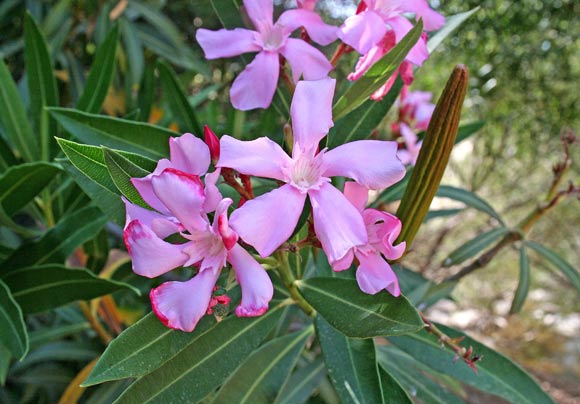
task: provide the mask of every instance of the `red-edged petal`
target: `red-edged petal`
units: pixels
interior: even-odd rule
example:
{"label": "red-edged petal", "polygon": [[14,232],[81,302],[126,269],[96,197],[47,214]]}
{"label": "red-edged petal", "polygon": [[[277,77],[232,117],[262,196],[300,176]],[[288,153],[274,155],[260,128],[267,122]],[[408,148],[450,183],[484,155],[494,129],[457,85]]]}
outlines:
{"label": "red-edged petal", "polygon": [[400,289],[398,279],[396,275],[390,266],[381,256],[378,252],[369,252],[368,254],[357,250],[356,256],[360,264],[356,272],[357,281],[361,290],[368,294],[375,294],[385,289],[394,296],[397,297],[400,295]]}
{"label": "red-edged petal", "polygon": [[187,261],[188,256],[181,251],[186,245],[174,245],[164,241],[160,238],[148,227],[144,225],[137,220],[132,220],[124,231],[124,240],[132,260],[133,271],[139,275],[151,278],[159,276],[175,268],[182,266]]}
{"label": "red-edged petal", "polygon": [[236,278],[242,289],[242,299],[240,305],[236,308],[235,312],[238,317],[248,317],[259,316],[265,313],[268,309],[268,304],[272,298],[273,294],[273,286],[271,280],[262,266],[245,250],[239,244],[235,244],[232,249],[228,252],[228,260],[231,264],[236,274]]}
{"label": "red-edged petal", "polygon": [[335,41],[338,37],[338,27],[333,26],[326,24],[318,14],[313,11],[305,9],[294,9],[283,12],[276,23],[278,25],[283,26],[286,33],[290,33],[300,27],[304,27],[311,39],[318,44],[325,46]]}
{"label": "red-edged petal", "polygon": [[304,206],[306,196],[291,185],[286,184],[254,199],[249,200],[241,207],[235,210],[230,217],[230,225],[245,242],[253,246],[263,258],[270,255],[292,235]]}
{"label": "red-edged petal", "polygon": [[221,29],[216,31],[204,29],[198,29],[196,33],[196,39],[204,52],[206,59],[214,59],[231,57],[250,52],[259,52],[261,48],[256,41],[257,32],[245,29],[237,28],[232,30]]}
{"label": "red-edged petal", "polygon": [[291,159],[278,144],[268,138],[263,137],[250,141],[241,141],[227,135],[223,135],[220,141],[220,159],[217,164],[218,167],[226,167],[234,169],[242,174],[270,178],[285,181],[285,176],[281,168],[287,166],[291,163]]}
{"label": "red-edged petal", "polygon": [[381,40],[387,31],[387,28],[381,16],[372,10],[367,10],[363,12],[347,18],[344,23],[340,28],[339,37],[342,41],[353,48],[361,54],[365,54],[376,44]]}
{"label": "red-edged petal", "polygon": [[326,78],[318,81],[302,81],[298,82],[294,94],[291,106],[291,112],[294,141],[295,147],[298,146],[304,154],[310,154],[313,156],[321,139],[325,136],[333,125],[332,116],[332,102],[336,83],[335,79]]}
{"label": "red-edged petal", "polygon": [[170,138],[170,159],[175,168],[187,173],[201,176],[206,173],[210,163],[210,155],[208,146],[200,139],[190,133],[186,133],[179,137]]}
{"label": "red-edged petal", "polygon": [[219,274],[218,270],[207,270],[200,273],[190,280],[186,282],[179,282],[175,281],[163,283],[158,287],[151,290],[150,297],[153,311],[163,324],[171,328],[189,332],[193,331],[198,322],[205,314],[208,308],[212,293]]}
{"label": "red-edged petal", "polygon": [[231,229],[228,222],[227,212],[229,207],[233,202],[230,198],[224,198],[218,205],[214,217],[213,230],[215,234],[219,234],[222,240],[224,245],[227,250],[231,250],[238,240],[238,236],[236,232]]}
{"label": "red-edged petal", "polygon": [[294,83],[298,81],[302,75],[305,80],[317,80],[325,78],[333,67],[322,52],[300,39],[292,38],[288,38],[285,45],[280,51],[288,61],[291,66]]}
{"label": "red-edged petal", "polygon": [[270,105],[275,92],[278,81],[279,73],[279,56],[277,52],[263,51],[258,53],[252,62],[238,75],[233,84],[230,91],[230,97],[232,104],[236,109],[243,110],[250,110],[258,108],[266,108]]}
{"label": "red-edged petal", "polygon": [[166,168],[173,168],[173,164],[167,158],[159,160],[154,172],[142,178],[131,178],[131,182],[148,205],[160,212],[167,215],[171,215],[167,208],[158,198],[155,194],[152,187],[151,180],[154,176],[161,174]]}
{"label": "red-edged petal", "polygon": [[315,232],[321,243],[331,265],[345,257],[353,247],[360,246],[367,243],[367,234],[361,214],[345,197],[341,192],[328,183],[323,183],[318,190],[310,190],[308,193],[311,202],[314,221]]}
{"label": "red-edged petal", "polygon": [[362,140],[344,144],[329,151],[325,154],[323,163],[326,168],[323,174],[328,177],[337,176],[342,176],[354,179],[358,183],[370,189],[379,189],[386,188],[401,180],[405,174],[405,169],[396,156],[397,150],[397,146],[396,142],[389,141],[369,140]]}
{"label": "red-edged petal", "polygon": [[151,228],[158,237],[163,238],[183,230],[183,229],[174,217],[169,217],[148,209],[143,208],[137,205],[131,203],[126,199],[123,196],[122,199],[126,207],[126,223],[125,228],[132,220],[137,220],[142,224]]}
{"label": "red-edged petal", "polygon": [[174,169],[166,169],[159,175],[152,178],[151,182],[156,195],[171,212],[189,231],[206,228],[207,220],[202,211],[202,207],[205,200],[204,187],[198,176],[190,174]]}

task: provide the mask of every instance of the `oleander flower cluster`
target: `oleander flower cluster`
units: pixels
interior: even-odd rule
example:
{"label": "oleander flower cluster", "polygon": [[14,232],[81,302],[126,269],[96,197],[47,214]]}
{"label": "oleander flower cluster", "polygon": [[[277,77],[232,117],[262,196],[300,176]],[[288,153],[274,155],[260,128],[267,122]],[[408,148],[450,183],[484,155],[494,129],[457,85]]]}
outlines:
{"label": "oleander flower cluster", "polygon": [[[297,9],[284,11],[274,23],[273,0],[243,0],[244,8],[254,28],[212,31],[199,28],[196,38],[209,60],[252,52],[257,54],[234,81],[230,93],[232,106],[244,110],[269,107],[281,74],[285,74],[287,62],[291,71],[293,95],[290,108],[291,136],[286,148],[266,136],[245,142],[225,134],[219,139],[206,127],[204,140],[188,133],[170,140],[170,157],[159,161],[155,170],[144,178],[133,178],[132,182],[145,203],[138,205],[125,200],[126,209],[125,242],[132,259],[134,273],[150,278],[161,277],[176,269],[191,268],[195,274],[188,280],[168,280],[150,291],[152,309],[159,319],[170,328],[192,331],[202,317],[217,305],[229,303],[229,297],[216,294],[221,272],[230,267],[241,290],[241,299],[234,312],[239,317],[259,316],[266,312],[274,290],[271,279],[261,261],[287,251],[286,247],[306,209],[309,232],[303,244],[322,249],[334,271],[344,271],[352,267],[361,290],[372,295],[385,290],[397,297],[400,293],[398,280],[388,261],[400,258],[405,251],[405,243],[395,243],[403,225],[393,214],[366,207],[369,191],[388,188],[404,177],[405,168],[399,157],[397,141],[359,140],[327,149],[324,140],[333,126],[332,107],[337,81],[329,76],[333,66],[322,51],[312,44],[328,45],[339,39],[363,55],[349,79],[356,80],[409,31],[413,24],[407,19],[408,12],[425,19],[428,31],[440,27],[444,18],[431,10],[424,0],[403,1],[369,0],[362,1],[356,14],[337,27],[326,24],[315,11],[315,1],[299,1]],[[423,37],[407,57],[410,64],[419,65],[429,56]],[[251,183],[259,178],[272,179],[270,189],[255,196]],[[335,187],[334,177],[347,179],[344,186]],[[412,117],[417,121],[423,112],[417,110]],[[303,31],[300,37],[291,36],[297,30]],[[240,198],[223,197],[237,192]],[[387,82],[381,92],[389,91]]]}

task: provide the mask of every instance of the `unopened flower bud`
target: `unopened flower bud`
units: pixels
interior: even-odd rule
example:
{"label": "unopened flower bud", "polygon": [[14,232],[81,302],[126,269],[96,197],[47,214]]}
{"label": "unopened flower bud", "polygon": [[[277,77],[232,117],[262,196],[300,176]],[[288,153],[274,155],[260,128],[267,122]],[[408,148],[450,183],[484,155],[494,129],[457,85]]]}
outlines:
{"label": "unopened flower bud", "polygon": [[209,147],[211,159],[214,164],[219,160],[220,154],[220,147],[219,140],[215,133],[210,129],[208,125],[204,125],[204,140],[208,147]]}

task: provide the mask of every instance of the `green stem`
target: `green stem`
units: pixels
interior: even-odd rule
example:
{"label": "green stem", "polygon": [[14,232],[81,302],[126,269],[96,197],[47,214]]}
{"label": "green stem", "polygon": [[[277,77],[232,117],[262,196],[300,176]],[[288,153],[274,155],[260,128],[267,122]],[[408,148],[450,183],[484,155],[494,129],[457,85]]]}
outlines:
{"label": "green stem", "polygon": [[296,279],[295,279],[290,267],[287,252],[279,251],[277,254],[280,265],[278,268],[278,272],[280,276],[282,281],[289,291],[292,298],[301,309],[310,317],[314,317],[315,313],[314,309],[302,296],[299,292],[295,284]]}

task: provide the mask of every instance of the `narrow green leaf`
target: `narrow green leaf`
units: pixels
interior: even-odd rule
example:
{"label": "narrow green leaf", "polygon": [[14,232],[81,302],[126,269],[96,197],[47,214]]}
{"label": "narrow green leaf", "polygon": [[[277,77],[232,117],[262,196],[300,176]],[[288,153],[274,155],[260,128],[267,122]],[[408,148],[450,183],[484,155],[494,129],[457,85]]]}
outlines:
{"label": "narrow green leaf", "polygon": [[11,363],[12,355],[9,349],[0,341],[0,386],[4,386],[5,384],[9,368]]}
{"label": "narrow green leaf", "polygon": [[27,354],[29,347],[29,342],[22,311],[11,294],[10,290],[6,284],[0,280],[0,341],[10,352],[15,357],[21,359]]}
{"label": "narrow green leaf", "polygon": [[465,404],[462,400],[436,382],[439,374],[429,368],[393,346],[377,346],[377,358],[381,367],[389,371],[402,385],[405,389],[424,404]]}
{"label": "narrow green leaf", "polygon": [[497,241],[512,231],[511,229],[504,227],[499,227],[480,234],[454,250],[443,262],[443,266],[446,267],[463,263],[466,260],[475,256],[496,241]]}
{"label": "narrow green leaf", "polygon": [[27,163],[11,167],[0,176],[0,205],[9,217],[24,207],[53,180],[56,175],[62,171],[59,165],[42,162],[35,162],[33,163]]}
{"label": "narrow green leaf", "polygon": [[147,64],[140,84],[138,98],[139,116],[139,120],[144,122],[148,122],[152,106],[154,102],[155,94],[155,64]]}
{"label": "narrow green leaf", "polygon": [[553,403],[553,401],[526,372],[508,358],[478,342],[459,331],[437,324],[437,327],[452,338],[464,337],[460,344],[465,347],[473,347],[473,353],[485,358],[477,363],[478,373],[474,372],[467,364],[460,360],[456,362],[454,351],[442,348],[437,336],[424,331],[418,333],[395,337],[388,337],[389,341],[410,355],[418,361],[437,371],[451,376],[475,388],[504,398],[511,402],[525,404],[532,404]]}
{"label": "narrow green leaf", "polygon": [[24,16],[25,64],[30,100],[30,109],[34,130],[40,137],[41,155],[43,160],[49,160],[54,154],[54,146],[52,146],[53,138],[56,134],[57,126],[54,120],[44,108],[47,106],[58,106],[58,96],[56,82],[53,72],[53,66],[45,39],[38,26],[28,11]]}
{"label": "narrow green leaf", "polygon": [[106,218],[104,217],[99,209],[93,206],[89,206],[75,212],[64,218],[54,227],[47,232],[39,239],[22,245],[9,257],[3,265],[4,269],[3,276],[14,271],[19,268],[51,263],[63,263],[74,251],[77,247],[93,237],[106,222]]}
{"label": "narrow green leaf", "polygon": [[375,357],[375,347],[372,339],[355,339],[349,338],[337,331],[321,316],[317,316],[315,321],[317,334],[330,378],[342,402],[358,404],[373,403],[382,403],[382,396],[377,365]]}
{"label": "narrow green leaf", "polygon": [[467,190],[446,185],[440,185],[436,194],[437,197],[449,198],[463,203],[480,211],[485,213],[499,221],[503,226],[504,222],[500,216],[493,208],[490,204],[475,194]]}
{"label": "narrow green leaf", "polygon": [[396,201],[401,200],[405,192],[407,187],[413,171],[413,167],[408,168],[404,178],[400,181],[392,186],[383,191],[378,197],[371,205],[371,207],[378,207],[382,204],[387,204]]}
{"label": "narrow green leaf", "polygon": [[457,14],[452,16],[446,17],[445,25],[432,36],[428,39],[427,46],[430,54],[442,43],[442,41],[452,33],[461,25],[472,15],[481,8],[478,6],[469,11]]}
{"label": "narrow green leaf", "polygon": [[333,117],[336,121],[345,116],[369,99],[367,98],[387,81],[403,61],[405,57],[419,39],[423,29],[423,24],[421,19],[415,25],[399,43],[377,62],[343,94],[335,104],[333,108]]}
{"label": "narrow green leaf", "polygon": [[121,32],[125,50],[127,55],[127,61],[129,65],[129,72],[130,82],[133,90],[137,87],[141,81],[145,67],[145,61],[142,44],[137,34],[137,32],[132,22],[126,18],[122,17],[120,21]]}
{"label": "narrow green leaf", "polygon": [[427,222],[434,219],[439,218],[447,217],[456,215],[464,210],[465,209],[459,208],[457,209],[448,209],[430,210],[425,217],[424,222]]}
{"label": "narrow green leaf", "polygon": [[520,311],[524,304],[528,294],[530,285],[530,269],[529,262],[526,249],[526,245],[527,244],[523,243],[520,249],[520,265],[519,280],[518,284],[512,303],[510,310],[510,314],[516,313]]}
{"label": "narrow green leaf", "polygon": [[89,74],[85,83],[84,89],[76,105],[77,109],[91,113],[99,113],[106,97],[113,78],[119,32],[119,28],[116,24],[109,33],[103,43],[99,46]]}
{"label": "narrow green leaf", "polygon": [[300,404],[306,402],[318,385],[325,374],[325,365],[323,361],[318,359],[313,362],[305,366],[298,369],[292,374],[290,378],[280,391],[276,399],[275,404]]}
{"label": "narrow green leaf", "polygon": [[397,98],[402,87],[403,83],[399,76],[386,96],[381,101],[367,100],[358,108],[348,114],[336,122],[327,137],[327,141],[328,147],[334,147],[352,141],[366,139],[370,138],[372,132],[384,118],[387,114]]}
{"label": "narrow green leaf", "polygon": [[362,292],[355,280],[334,278],[313,278],[296,282],[300,292],[322,317],[338,330],[349,337],[366,338],[383,335],[394,335],[415,332],[425,326],[415,309],[404,296],[396,298],[386,291],[371,295]]}
{"label": "narrow green leaf", "polygon": [[4,172],[5,170],[14,165],[18,164],[18,162],[6,140],[2,135],[2,129],[0,125],[0,173]]}
{"label": "narrow green leaf", "polygon": [[59,361],[68,362],[72,361],[81,362],[87,362],[99,355],[99,351],[98,346],[86,341],[58,341],[46,344],[30,352],[26,359],[15,365],[13,369],[14,372],[20,372],[35,365],[51,361]]}
{"label": "narrow green leaf", "polygon": [[218,404],[241,403],[272,403],[295,365],[307,339],[314,332],[311,326],[306,329],[272,340],[250,355],[235,372],[231,374],[212,402]]}
{"label": "narrow green leaf", "polygon": [[91,325],[86,321],[82,322],[69,324],[47,328],[43,328],[33,331],[29,335],[31,349],[63,338],[78,334],[84,331],[91,330]]}
{"label": "narrow green leaf", "polygon": [[387,403],[398,404],[407,403],[412,404],[413,401],[397,379],[390,373],[384,368],[379,366],[378,369],[382,393],[383,403]]}
{"label": "narrow green leaf", "polygon": [[261,342],[277,323],[283,305],[277,305],[260,317],[248,318],[240,318],[233,316],[227,318],[209,332],[200,337],[195,344],[189,345],[176,356],[165,363],[155,371],[138,379],[118,399],[117,404],[132,403],[142,404],[164,402],[196,402],[202,399],[224,381],[227,377]]}
{"label": "narrow green leaf", "polygon": [[103,147],[103,152],[106,165],[109,172],[110,176],[118,189],[131,202],[145,208],[150,207],[143,199],[132,183],[130,178],[142,178],[150,173],[132,162],[118,153],[110,149]]}
{"label": "narrow green leaf", "polygon": [[455,144],[457,144],[471,136],[476,133],[485,125],[485,121],[478,121],[462,125],[459,127],[457,136],[456,137]]}
{"label": "narrow green leaf", "polygon": [[170,109],[174,118],[177,122],[181,132],[193,132],[196,136],[201,137],[203,133],[202,129],[185,95],[181,90],[176,76],[172,69],[164,62],[158,61],[157,65],[160,79],[163,90]]}
{"label": "narrow green leaf", "polygon": [[49,108],[50,112],[63,127],[67,131],[80,140],[91,145],[104,146],[136,153],[155,160],[167,157],[169,153],[169,138],[178,134],[169,130],[145,123],[86,113],[72,109],[58,108]]}
{"label": "narrow green leaf", "polygon": [[11,288],[13,297],[25,313],[34,313],[56,308],[77,300],[88,300],[114,292],[122,289],[131,290],[137,294],[140,294],[139,290],[125,283],[100,278],[91,272],[83,268],[68,268],[62,265],[43,265],[18,269],[2,277],[3,281]]}
{"label": "narrow green leaf", "polygon": [[542,257],[549,262],[552,266],[561,271],[564,276],[566,276],[575,287],[580,290],[580,273],[574,267],[553,251],[549,249],[544,246],[532,241],[526,241],[525,244],[526,246],[531,248],[535,251]]}
{"label": "narrow green leaf", "polygon": [[241,27],[244,25],[241,13],[238,5],[235,0],[228,2],[223,2],[215,0],[210,0],[210,3],[213,10],[224,28],[229,29],[233,29],[237,27]]}
{"label": "narrow green leaf", "polygon": [[21,101],[16,85],[4,61],[0,59],[0,133],[3,133],[7,139],[22,157],[25,161],[30,162],[40,160],[40,147],[37,136],[32,131],[24,106]]}
{"label": "narrow green leaf", "polygon": [[468,80],[468,69],[462,65],[456,65],[438,101],[425,136],[417,161],[396,214],[404,225],[397,241],[400,242],[405,241],[409,248],[426,216],[432,201],[439,187],[440,182],[448,162],[454,144],[458,129],[463,101],[467,90]]}

